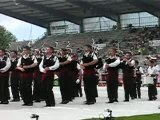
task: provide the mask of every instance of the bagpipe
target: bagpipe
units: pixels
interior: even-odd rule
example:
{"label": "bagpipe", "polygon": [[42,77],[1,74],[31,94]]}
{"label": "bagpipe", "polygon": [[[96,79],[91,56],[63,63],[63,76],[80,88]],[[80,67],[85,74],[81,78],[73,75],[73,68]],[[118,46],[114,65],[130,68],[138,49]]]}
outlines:
{"label": "bagpipe", "polygon": [[0,69],[4,68],[6,66],[6,62],[5,61],[1,61],[0,64]]}
{"label": "bagpipe", "polygon": [[7,57],[6,56],[1,60],[0,61],[0,69],[4,68],[6,65]]}

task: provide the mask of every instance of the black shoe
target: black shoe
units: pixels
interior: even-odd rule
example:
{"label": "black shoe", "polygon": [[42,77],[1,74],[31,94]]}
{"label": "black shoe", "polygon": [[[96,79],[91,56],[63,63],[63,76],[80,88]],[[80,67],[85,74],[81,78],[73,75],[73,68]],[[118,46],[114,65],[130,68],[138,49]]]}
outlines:
{"label": "black shoe", "polygon": [[85,103],[88,105],[96,104],[95,103],[94,101],[93,101]]}
{"label": "black shoe", "polygon": [[11,102],[19,102],[21,100],[19,99],[15,99],[11,100]]}
{"label": "black shoe", "polygon": [[157,97],[153,97],[153,100],[157,100]]}
{"label": "black shoe", "polygon": [[33,103],[30,103],[26,106],[33,106]]}
{"label": "black shoe", "polygon": [[25,103],[23,104],[21,105],[23,106],[27,106],[29,104]]}
{"label": "black shoe", "polygon": [[33,106],[33,103],[25,103],[21,106]]}
{"label": "black shoe", "polygon": [[45,105],[47,106],[43,106],[46,107],[55,107],[55,105]]}
{"label": "black shoe", "polygon": [[110,101],[107,103],[114,103],[114,101]]}
{"label": "black shoe", "polygon": [[117,98],[115,101],[114,99],[114,102],[118,102]]}
{"label": "black shoe", "polygon": [[153,99],[149,99],[149,101],[153,101]]}
{"label": "black shoe", "polygon": [[69,100],[65,100],[61,102],[61,104],[65,104],[69,103]]}
{"label": "black shoe", "polygon": [[153,101],[153,98],[150,98],[149,101]]}
{"label": "black shoe", "polygon": [[42,101],[39,100],[35,100],[34,102],[38,103]]}
{"label": "black shoe", "polygon": [[137,96],[134,96],[134,99],[137,99]]}
{"label": "black shoe", "polygon": [[9,102],[7,101],[1,101],[0,104],[9,104]]}
{"label": "black shoe", "polygon": [[136,97],[131,97],[132,100],[136,99],[134,98]]}
{"label": "black shoe", "polygon": [[[85,101],[82,103],[86,104],[90,102],[89,101]],[[96,99],[92,102],[96,103]]]}
{"label": "black shoe", "polygon": [[124,100],[124,102],[129,102],[129,100]]}

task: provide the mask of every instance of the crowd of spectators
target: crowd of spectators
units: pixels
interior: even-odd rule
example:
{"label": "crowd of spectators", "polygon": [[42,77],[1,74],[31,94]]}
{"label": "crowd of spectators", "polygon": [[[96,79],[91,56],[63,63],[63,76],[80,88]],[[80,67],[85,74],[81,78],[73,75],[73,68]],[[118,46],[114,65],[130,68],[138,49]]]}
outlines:
{"label": "crowd of spectators", "polygon": [[130,48],[130,50],[134,51],[136,55],[137,54],[148,54],[152,53],[151,54],[156,52],[157,51],[155,47],[149,46],[149,41],[156,40],[160,40],[160,28],[156,26],[157,27],[151,28],[149,28],[145,27],[141,29],[131,28],[134,29],[134,33],[130,29],[129,34],[136,34],[135,35],[130,37],[131,38],[124,38],[123,42],[126,42],[127,45],[126,46]]}

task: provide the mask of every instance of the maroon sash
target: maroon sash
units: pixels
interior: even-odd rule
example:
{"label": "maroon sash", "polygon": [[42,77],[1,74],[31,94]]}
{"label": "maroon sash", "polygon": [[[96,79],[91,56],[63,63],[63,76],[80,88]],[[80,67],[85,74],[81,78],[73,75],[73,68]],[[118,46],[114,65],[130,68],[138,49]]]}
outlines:
{"label": "maroon sash", "polygon": [[36,70],[35,71],[33,75],[33,78],[34,80],[42,73],[38,70],[40,69]]}
{"label": "maroon sash", "polygon": [[33,73],[23,72],[20,73],[20,77],[23,81],[24,78],[31,78],[32,80],[33,76]]}
{"label": "maroon sash", "polygon": [[0,77],[8,77],[9,76],[9,72],[7,71],[8,72],[0,73]]}
{"label": "maroon sash", "polygon": [[90,70],[91,69],[87,70],[84,69],[84,73],[82,74],[87,75],[92,75],[96,74],[96,71],[94,69]]}
{"label": "maroon sash", "polygon": [[54,71],[50,71],[52,70],[48,71],[46,72],[48,73],[43,73],[42,76],[42,80],[47,80],[47,77],[53,77],[54,80]]}

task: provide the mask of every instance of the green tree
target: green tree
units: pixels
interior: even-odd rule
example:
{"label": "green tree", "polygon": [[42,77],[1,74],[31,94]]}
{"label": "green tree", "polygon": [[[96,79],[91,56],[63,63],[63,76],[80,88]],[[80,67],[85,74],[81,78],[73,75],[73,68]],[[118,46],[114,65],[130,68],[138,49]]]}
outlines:
{"label": "green tree", "polygon": [[17,39],[12,33],[5,29],[5,27],[1,26],[0,27],[0,49],[7,49],[9,46],[10,42],[14,42],[18,40]]}

